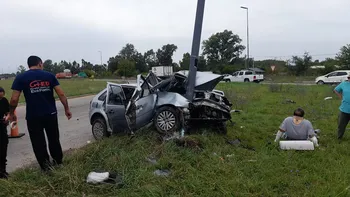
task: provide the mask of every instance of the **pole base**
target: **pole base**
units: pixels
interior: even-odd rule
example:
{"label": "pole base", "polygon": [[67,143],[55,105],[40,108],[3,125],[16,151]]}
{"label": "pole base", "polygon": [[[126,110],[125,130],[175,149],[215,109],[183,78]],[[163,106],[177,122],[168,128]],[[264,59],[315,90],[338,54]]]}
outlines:
{"label": "pole base", "polygon": [[14,136],[8,135],[8,138],[20,138],[24,136],[26,134],[24,133],[20,133],[16,136]]}

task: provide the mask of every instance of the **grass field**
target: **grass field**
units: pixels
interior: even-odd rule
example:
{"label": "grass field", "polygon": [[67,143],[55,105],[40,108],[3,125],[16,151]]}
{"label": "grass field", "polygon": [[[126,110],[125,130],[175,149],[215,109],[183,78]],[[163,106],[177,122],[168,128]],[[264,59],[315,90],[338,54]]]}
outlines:
{"label": "grass field", "polygon": [[302,82],[306,81],[307,82],[314,82],[317,76],[292,76],[272,75],[266,75],[265,78],[266,81],[270,81],[278,83],[287,83]]}
{"label": "grass field", "polygon": [[[350,173],[348,169],[350,165],[350,133],[346,133],[345,139],[339,143],[336,139],[337,116],[339,101],[332,92],[332,86],[290,86],[251,84],[225,84],[219,84],[218,89],[224,90],[229,99],[234,103],[233,108],[243,110],[240,114],[233,114],[233,120],[236,124],[228,127],[228,138],[233,140],[238,138],[242,141],[240,146],[229,145],[222,136],[218,135],[211,131],[203,130],[201,134],[194,135],[187,137],[198,141],[203,149],[196,149],[192,147],[181,147],[172,142],[160,143],[157,139],[157,134],[152,130],[143,130],[138,132],[135,138],[131,140],[126,136],[116,136],[106,140],[90,144],[80,150],[72,151],[65,159],[65,164],[62,168],[55,170],[53,176],[42,175],[37,168],[29,168],[15,172],[8,181],[0,181],[0,196],[97,196],[233,196],[237,197],[284,196],[291,197],[350,196]],[[322,130],[319,141],[320,147],[313,151],[280,151],[274,141],[276,130],[285,117],[292,114],[293,110],[298,107],[303,107],[306,112],[306,118],[312,121],[314,127]],[[109,185],[91,185],[86,183],[86,177],[92,170],[105,170],[119,173],[123,176],[124,186],[120,188]],[[172,173],[167,177],[160,177],[153,174],[155,170],[165,168],[170,169]],[[158,156],[158,164],[150,164],[145,158],[152,154]],[[295,104],[284,101],[288,99],[295,100]],[[323,100],[328,96],[333,96],[333,100]]]}
{"label": "grass field", "polygon": [[[106,87],[106,81],[98,80],[95,81],[86,79],[73,79],[69,80],[59,80],[60,84],[64,91],[66,95],[66,96],[71,97],[84,95],[97,93]],[[9,99],[11,96],[11,86],[13,82],[13,80],[3,80],[1,81],[0,82],[0,86],[4,88],[6,92],[6,97]],[[24,102],[24,97],[22,93],[20,100],[20,102]],[[57,98],[56,94],[55,95]]]}

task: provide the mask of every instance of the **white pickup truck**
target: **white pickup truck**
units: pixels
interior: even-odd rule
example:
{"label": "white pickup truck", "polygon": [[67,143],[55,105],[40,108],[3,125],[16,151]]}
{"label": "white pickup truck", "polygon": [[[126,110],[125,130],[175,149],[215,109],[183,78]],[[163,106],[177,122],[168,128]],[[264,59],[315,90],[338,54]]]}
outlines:
{"label": "white pickup truck", "polygon": [[254,82],[258,83],[264,80],[264,75],[262,74],[257,74],[256,72],[249,70],[241,70],[236,72],[231,75],[225,75],[223,81],[228,82]]}

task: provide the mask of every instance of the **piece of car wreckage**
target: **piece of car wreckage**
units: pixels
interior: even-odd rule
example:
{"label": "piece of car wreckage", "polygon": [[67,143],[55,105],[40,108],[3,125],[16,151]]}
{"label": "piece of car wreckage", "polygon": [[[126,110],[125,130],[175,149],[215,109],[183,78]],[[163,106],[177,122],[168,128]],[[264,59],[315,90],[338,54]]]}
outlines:
{"label": "piece of car wreckage", "polygon": [[137,76],[136,84],[119,84],[107,82],[107,87],[95,96],[90,103],[89,117],[93,135],[97,140],[105,137],[109,137],[112,133],[125,132],[133,132],[153,122],[156,129],[160,134],[172,134],[182,127],[186,132],[193,126],[197,124],[209,123],[217,128],[220,133],[227,134],[226,122],[231,120],[231,113],[235,111],[230,109],[232,105],[225,96],[223,91],[215,90],[215,86],[221,81],[224,76],[210,73],[201,72],[197,72],[194,95],[192,102],[185,98],[187,76],[177,73],[166,79],[162,80],[150,72],[145,78],[141,75]]}

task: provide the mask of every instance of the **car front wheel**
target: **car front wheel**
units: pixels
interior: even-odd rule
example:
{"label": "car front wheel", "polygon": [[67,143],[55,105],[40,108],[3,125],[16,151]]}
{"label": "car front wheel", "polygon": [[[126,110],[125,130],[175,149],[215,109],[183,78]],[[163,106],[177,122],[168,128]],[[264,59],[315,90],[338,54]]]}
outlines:
{"label": "car front wheel", "polygon": [[176,110],[173,107],[165,106],[158,109],[154,118],[154,124],[157,130],[160,134],[171,134],[175,132],[180,124],[180,120]]}
{"label": "car front wheel", "polygon": [[316,83],[319,85],[323,85],[324,83],[325,82],[321,80]]}
{"label": "car front wheel", "polygon": [[96,140],[100,140],[102,139],[110,136],[109,132],[107,130],[107,126],[105,120],[101,118],[98,118],[94,120],[92,124],[92,133],[94,137]]}

